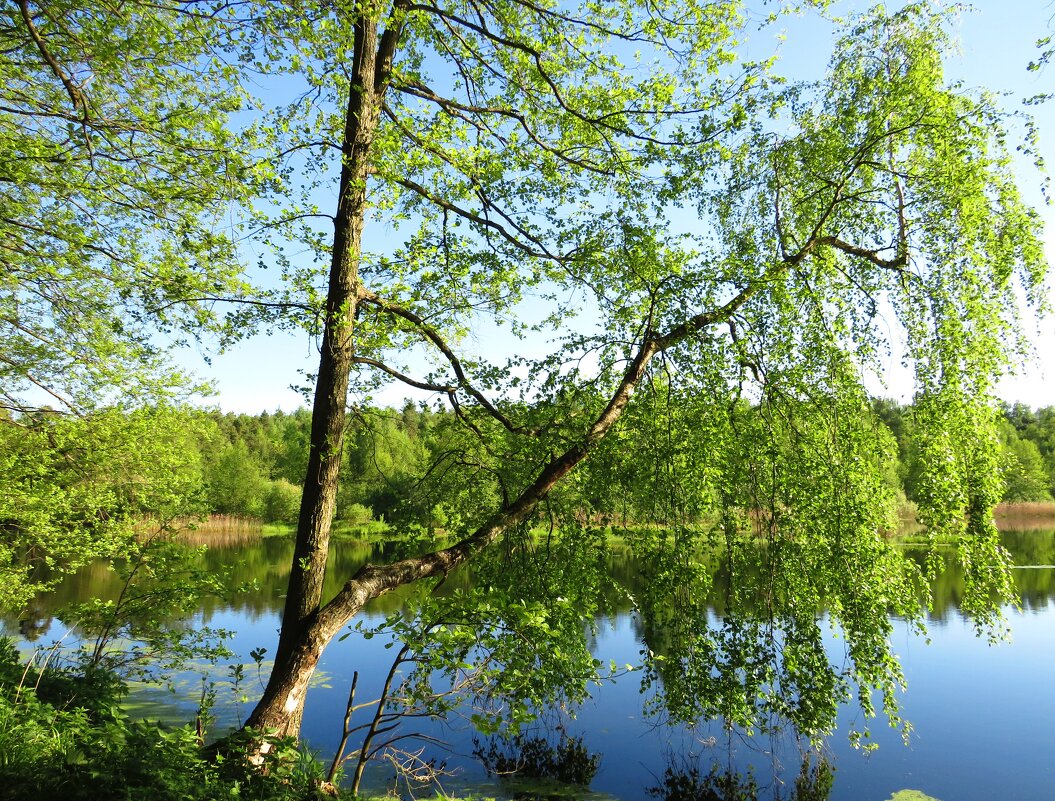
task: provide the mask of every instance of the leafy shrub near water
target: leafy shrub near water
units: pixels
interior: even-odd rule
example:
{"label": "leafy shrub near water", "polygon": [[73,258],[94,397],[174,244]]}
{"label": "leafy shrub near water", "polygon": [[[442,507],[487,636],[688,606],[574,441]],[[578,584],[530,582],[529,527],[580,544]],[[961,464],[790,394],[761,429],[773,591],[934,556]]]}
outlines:
{"label": "leafy shrub near water", "polygon": [[128,719],[119,704],[126,690],[122,682],[103,670],[83,675],[70,670],[25,668],[10,641],[0,639],[0,799],[63,799],[91,801],[211,801],[215,799],[255,799],[259,801],[290,801],[315,798],[318,777],[306,759],[291,747],[279,747],[280,759],[266,773],[250,769],[238,758],[207,760],[193,726],[170,728],[153,722]]}

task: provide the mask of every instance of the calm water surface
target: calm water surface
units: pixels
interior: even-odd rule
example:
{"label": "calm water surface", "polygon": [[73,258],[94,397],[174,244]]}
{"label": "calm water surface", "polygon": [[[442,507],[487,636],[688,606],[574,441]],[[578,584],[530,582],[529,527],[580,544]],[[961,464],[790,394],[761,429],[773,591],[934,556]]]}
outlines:
{"label": "calm water surface", "polygon": [[[900,698],[905,716],[914,726],[908,745],[881,720],[872,722],[872,739],[880,748],[868,754],[850,747],[845,733],[860,722],[857,708],[841,710],[839,730],[824,746],[836,774],[830,801],[884,801],[897,791],[911,788],[943,801],[1036,801],[1055,798],[1055,603],[1055,530],[1004,531],[1004,543],[1014,555],[1022,609],[1005,611],[1012,630],[1012,642],[989,646],[957,610],[959,583],[956,565],[950,563],[935,585],[936,605],[928,621],[930,644],[895,619],[892,643],[904,666],[908,689]],[[643,715],[640,675],[631,673],[598,687],[574,719],[557,719],[601,758],[588,798],[647,799],[669,764],[751,772],[768,798],[785,781],[784,798],[799,769],[799,752],[792,738],[775,736],[746,738],[715,725],[692,730],[663,726]],[[256,580],[259,590],[241,595],[231,606],[205,606],[200,622],[235,632],[230,646],[247,667],[243,691],[252,696],[259,688],[249,651],[263,647],[273,654],[291,546],[286,540],[267,539],[212,547],[208,555],[209,563],[231,565],[236,583]],[[329,647],[306,706],[303,736],[328,761],[338,741],[352,670],[360,671],[359,699],[375,698],[392,656],[381,636],[368,641],[354,635]],[[443,782],[444,789],[508,797],[508,789],[488,778],[473,752],[473,731],[457,719],[427,729],[450,745],[444,757],[457,776]],[[630,611],[598,619],[593,654],[606,663],[637,664],[643,647],[639,622]],[[118,591],[113,577],[100,564],[62,586],[56,603],[112,596]],[[365,561],[384,559],[381,547],[338,542],[334,556],[338,574],[347,575]],[[49,643],[66,629],[41,609],[36,619],[20,622],[26,648]],[[201,679],[187,676],[182,698],[146,688],[138,696],[158,699],[184,717],[192,716]],[[235,722],[249,711],[223,691],[226,673],[222,665],[211,673],[219,688],[221,721]],[[395,594],[372,605],[362,616],[367,624],[378,623],[401,605]],[[611,559],[614,582],[636,573],[630,558],[616,551]],[[387,772],[378,766],[366,782],[378,789],[387,780]],[[829,641],[832,654],[841,653],[841,642]],[[14,620],[5,622],[8,633],[18,634]]]}

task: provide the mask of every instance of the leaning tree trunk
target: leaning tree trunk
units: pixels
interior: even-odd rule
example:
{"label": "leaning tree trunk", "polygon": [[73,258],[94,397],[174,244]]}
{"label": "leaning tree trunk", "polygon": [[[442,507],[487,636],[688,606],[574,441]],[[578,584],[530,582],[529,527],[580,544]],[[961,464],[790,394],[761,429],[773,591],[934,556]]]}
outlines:
{"label": "leaning tree trunk", "polygon": [[577,443],[549,461],[530,485],[471,535],[449,548],[386,565],[365,565],[347,582],[332,600],[295,621],[295,628],[283,624],[282,635],[286,644],[275,664],[263,696],[246,725],[281,734],[297,734],[308,684],[326,645],[369,601],[397,587],[427,578],[446,574],[492,543],[503,533],[528,519],[542,500],[592,449],[607,433],[620,417],[649,362],[662,346],[662,339],[649,339],[640,347],[605,409]]}
{"label": "leaning tree trunk", "polygon": [[[379,42],[377,21],[362,19],[356,24],[353,62],[342,147],[342,165],[320,361],[313,405],[309,455],[291,569],[273,671],[263,697],[247,721],[247,726],[297,735],[303,708],[303,692],[289,689],[306,684],[325,645],[317,629],[343,445],[349,378],[354,356],[354,319],[360,297],[359,266],[367,200],[366,190],[372,144],[380,117],[384,92],[399,31],[388,29]],[[276,706],[274,699],[280,697],[284,700]]]}
{"label": "leaning tree trunk", "polygon": [[[495,541],[504,532],[527,520],[547,494],[593,450],[620,418],[654,355],[714,324],[726,320],[777,273],[804,257],[809,249],[803,248],[799,253],[748,286],[721,307],[695,315],[662,334],[651,331],[640,345],[606,406],[578,441],[554,457],[540,470],[534,481],[472,534],[449,548],[386,565],[366,565],[347,581],[335,597],[321,607],[318,593],[310,610],[287,604],[287,613],[299,616],[284,619],[280,639],[280,651],[265,692],[246,725],[284,734],[298,734],[308,684],[327,644],[370,600],[400,586],[447,573]],[[320,589],[325,558],[316,567]]]}
{"label": "leaning tree trunk", "polygon": [[365,565],[346,583],[333,599],[297,623],[297,638],[291,638],[282,659],[277,658],[265,692],[246,725],[281,734],[297,734],[308,684],[327,644],[369,601],[395,588],[431,577],[445,575],[491,544],[506,531],[527,520],[542,500],[589,452],[619,418],[637,382],[656,350],[650,342],[638,354],[608,406],[581,441],[550,461],[541,471],[534,482],[472,534],[449,548],[385,565]]}

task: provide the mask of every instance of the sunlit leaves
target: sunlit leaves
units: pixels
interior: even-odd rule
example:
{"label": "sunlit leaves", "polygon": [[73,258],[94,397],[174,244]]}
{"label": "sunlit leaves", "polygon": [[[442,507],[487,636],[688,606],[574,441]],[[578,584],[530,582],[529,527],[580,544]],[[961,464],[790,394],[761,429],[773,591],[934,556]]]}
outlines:
{"label": "sunlit leaves", "polygon": [[233,69],[215,56],[210,22],[179,4],[123,4],[119,10],[74,2],[25,3],[28,22],[16,4],[8,4],[0,17],[0,85],[0,170],[4,188],[0,194],[2,282],[0,286],[0,326],[5,342],[0,358],[4,406],[15,409],[47,404],[68,409],[86,408],[103,398],[114,402],[118,390],[139,396],[165,394],[182,378],[165,374],[154,334],[158,327],[171,331],[184,324],[199,329],[212,321],[211,298],[239,290],[232,243],[222,221],[227,204],[245,195],[252,181],[237,139],[225,123],[242,104]]}
{"label": "sunlit leaves", "polygon": [[67,573],[101,556],[119,558],[134,545],[136,534],[166,528],[175,518],[198,513],[202,483],[201,462],[194,442],[194,422],[166,408],[123,413],[119,410],[103,410],[81,419],[45,413],[18,421],[0,420],[0,524],[3,564],[0,606],[18,609],[36,592],[49,587]]}

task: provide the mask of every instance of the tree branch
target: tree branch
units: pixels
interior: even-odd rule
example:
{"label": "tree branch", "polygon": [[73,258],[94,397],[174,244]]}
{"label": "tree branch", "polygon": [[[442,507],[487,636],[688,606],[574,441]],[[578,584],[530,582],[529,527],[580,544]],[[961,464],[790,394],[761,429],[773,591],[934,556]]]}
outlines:
{"label": "tree branch", "polygon": [[420,184],[410,179],[384,174],[385,178],[417,194],[437,206],[476,224],[495,231],[505,240],[527,255],[538,258],[542,258],[560,261],[561,256],[551,253],[540,241],[528,234],[524,234],[535,248],[523,242],[515,236],[503,225],[455,204],[430,191]]}
{"label": "tree branch", "polygon": [[49,50],[34,23],[29,8],[27,0],[17,0],[21,15],[30,36],[36,45],[42,57],[47,65],[63,85],[75,109],[81,112],[82,116],[81,121],[86,121],[89,115],[86,100],[80,89],[67,75],[57,60]]}
{"label": "tree branch", "polygon": [[[405,84],[393,85],[396,90],[434,103],[447,113],[477,127],[475,122],[459,113],[500,116],[516,121],[531,141],[543,150],[570,165],[578,167],[597,174],[609,176],[614,175],[613,171],[605,169],[589,160],[576,158],[557,148],[542,139],[528,123],[525,113],[513,109],[499,106],[485,106],[465,104],[439,95],[425,85],[416,80]],[[489,134],[501,140],[496,134],[488,129]]]}
{"label": "tree branch", "polygon": [[412,387],[426,391],[431,391],[449,395],[457,391],[458,386],[434,384],[413,379],[378,360],[367,357],[356,356],[352,359],[352,363],[373,367]]}
{"label": "tree branch", "polygon": [[[512,433],[532,435],[532,431],[516,425],[503,414],[478,390],[470,382],[459,359],[442,336],[421,317],[409,309],[385,300],[365,287],[361,287],[359,294],[362,301],[367,302],[385,312],[401,318],[413,324],[416,330],[439,350],[454,370],[458,383],[454,388],[438,388],[437,391],[442,391],[453,397],[453,390],[462,389],[471,396],[493,417]],[[374,364],[399,378],[399,375],[378,363]],[[412,379],[406,379],[409,384],[416,385]]]}

